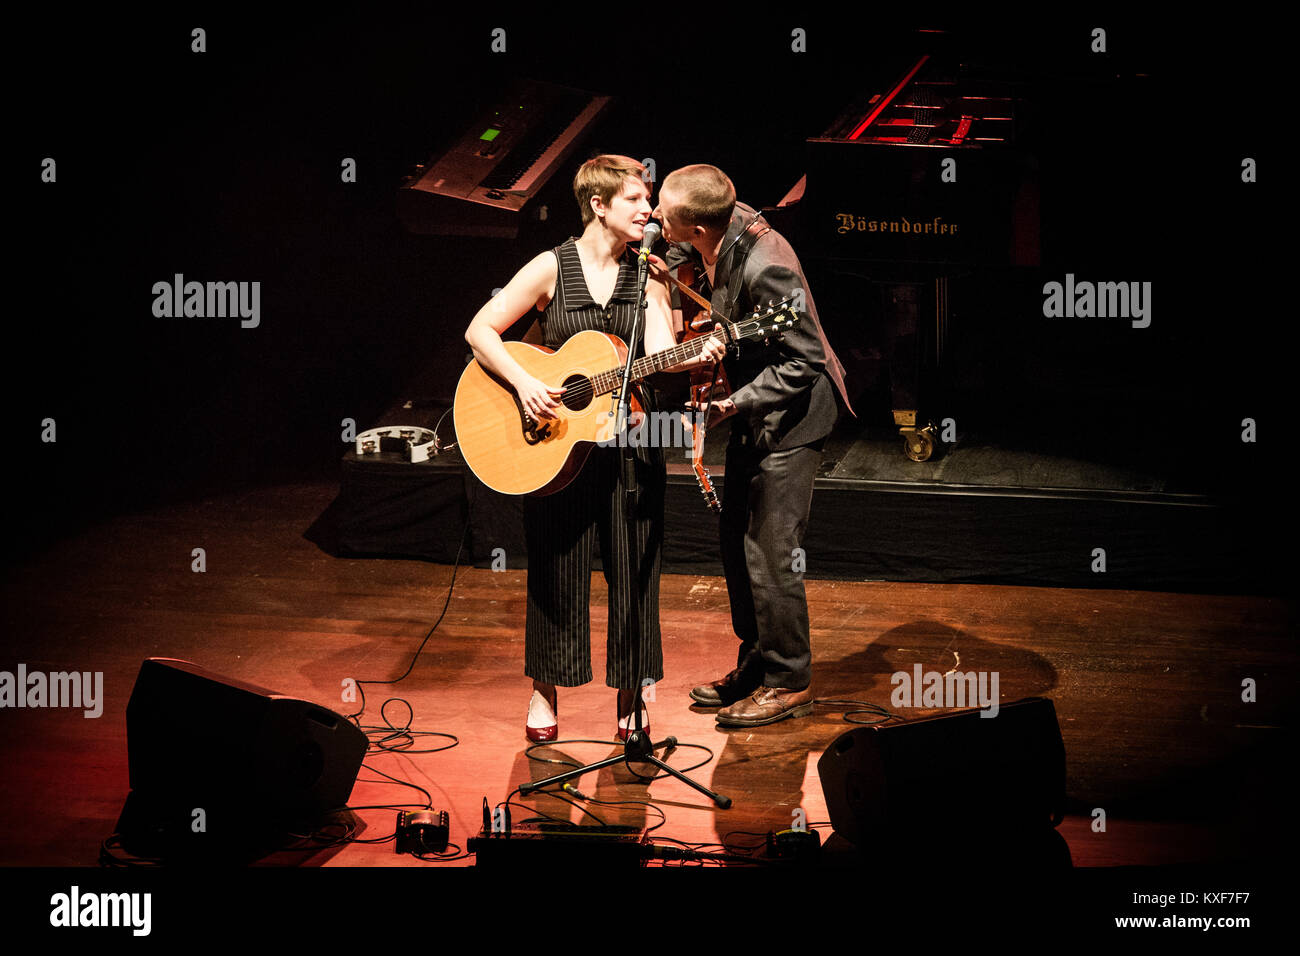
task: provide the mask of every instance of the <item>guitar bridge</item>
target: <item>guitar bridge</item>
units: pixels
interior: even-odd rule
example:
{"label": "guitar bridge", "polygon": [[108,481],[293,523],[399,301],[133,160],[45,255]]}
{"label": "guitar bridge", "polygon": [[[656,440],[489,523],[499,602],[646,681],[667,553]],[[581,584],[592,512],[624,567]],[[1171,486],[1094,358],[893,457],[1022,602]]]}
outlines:
{"label": "guitar bridge", "polygon": [[549,423],[542,425],[525,411],[516,394],[514,400],[520,416],[522,433],[525,440],[529,445],[535,445],[550,437],[552,427]]}

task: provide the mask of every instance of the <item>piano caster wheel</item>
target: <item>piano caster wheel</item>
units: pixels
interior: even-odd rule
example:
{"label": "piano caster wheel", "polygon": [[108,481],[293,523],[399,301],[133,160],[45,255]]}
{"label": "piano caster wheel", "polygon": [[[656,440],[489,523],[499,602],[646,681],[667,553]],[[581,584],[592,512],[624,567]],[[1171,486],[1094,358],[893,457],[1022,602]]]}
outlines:
{"label": "piano caster wheel", "polygon": [[927,461],[934,452],[934,424],[930,423],[920,429],[909,427],[900,428],[900,433],[903,440],[904,453],[911,460],[917,462]]}

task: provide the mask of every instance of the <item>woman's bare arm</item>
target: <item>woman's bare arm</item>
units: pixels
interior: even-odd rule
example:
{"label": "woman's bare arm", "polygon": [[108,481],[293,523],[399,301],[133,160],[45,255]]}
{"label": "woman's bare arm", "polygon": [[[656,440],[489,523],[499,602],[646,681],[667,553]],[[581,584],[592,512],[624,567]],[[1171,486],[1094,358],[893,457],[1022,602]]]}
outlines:
{"label": "woman's bare arm", "polygon": [[502,333],[534,309],[548,304],[556,283],[558,269],[554,253],[547,251],[537,256],[523,267],[498,294],[488,301],[473,318],[465,334],[465,339],[472,349],[475,357],[485,368],[510,384],[515,390],[526,411],[536,419],[556,417],[551,409],[557,408],[556,398],[563,392],[562,388],[548,386],[527,372],[508,352],[501,337]]}

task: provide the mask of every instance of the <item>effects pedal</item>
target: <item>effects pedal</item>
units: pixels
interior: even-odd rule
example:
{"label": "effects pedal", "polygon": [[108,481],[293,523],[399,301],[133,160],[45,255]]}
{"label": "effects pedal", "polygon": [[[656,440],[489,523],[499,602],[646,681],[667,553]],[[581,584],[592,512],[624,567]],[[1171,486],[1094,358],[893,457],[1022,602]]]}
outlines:
{"label": "effects pedal", "polygon": [[769,859],[795,860],[802,862],[815,862],[820,856],[821,843],[819,833],[815,830],[804,830],[788,829],[777,832],[769,831],[766,840],[766,854]]}
{"label": "effects pedal", "polygon": [[449,840],[449,817],[446,811],[427,810],[414,812],[399,811],[397,819],[396,842],[396,850],[397,854],[412,853],[440,853],[446,851]]}

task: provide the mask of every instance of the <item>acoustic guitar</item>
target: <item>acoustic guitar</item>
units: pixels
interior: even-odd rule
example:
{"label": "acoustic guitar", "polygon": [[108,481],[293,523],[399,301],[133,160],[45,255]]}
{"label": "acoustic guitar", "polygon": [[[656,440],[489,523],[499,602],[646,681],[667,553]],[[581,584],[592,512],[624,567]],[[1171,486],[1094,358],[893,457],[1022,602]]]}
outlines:
{"label": "acoustic guitar", "polygon": [[[535,420],[525,412],[513,388],[473,359],[459,380],[453,407],[457,443],[467,465],[483,483],[499,493],[515,495],[548,495],[560,490],[577,475],[594,444],[617,441],[615,394],[621,386],[628,347],[615,335],[589,330],[574,334],[558,351],[520,342],[503,343],[512,357],[530,374],[550,386],[564,388],[553,420]],[[799,320],[786,299],[735,323],[722,322],[718,335],[731,346],[744,340],[778,337]],[[701,342],[690,341],[633,361],[630,376],[634,382],[699,355]],[[633,395],[632,412],[643,410]]]}

